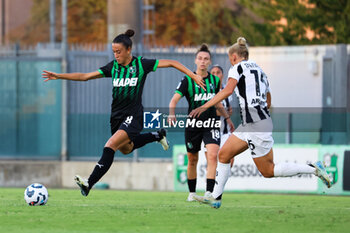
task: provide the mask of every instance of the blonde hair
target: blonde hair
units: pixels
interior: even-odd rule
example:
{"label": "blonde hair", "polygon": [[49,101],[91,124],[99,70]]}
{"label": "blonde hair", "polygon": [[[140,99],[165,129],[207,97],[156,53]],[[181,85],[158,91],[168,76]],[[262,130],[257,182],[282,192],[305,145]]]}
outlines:
{"label": "blonde hair", "polygon": [[246,39],[244,37],[240,37],[236,40],[238,41],[230,47],[229,50],[229,55],[232,55],[233,53],[237,53],[238,56],[241,57],[245,58],[247,61],[249,57],[248,45],[247,47]]}

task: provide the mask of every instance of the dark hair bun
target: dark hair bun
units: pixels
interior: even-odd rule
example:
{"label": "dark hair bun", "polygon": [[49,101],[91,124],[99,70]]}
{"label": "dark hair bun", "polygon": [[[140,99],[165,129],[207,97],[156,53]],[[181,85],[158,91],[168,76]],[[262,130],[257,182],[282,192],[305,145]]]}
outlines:
{"label": "dark hair bun", "polygon": [[207,44],[203,43],[196,53],[196,57],[197,56],[199,52],[205,52],[209,53],[209,54],[211,58],[211,53]]}
{"label": "dark hair bun", "polygon": [[197,51],[202,52],[202,51],[205,52],[209,52],[209,49],[207,44],[202,44],[199,50]]}
{"label": "dark hair bun", "polygon": [[135,34],[134,30],[130,29],[128,29],[124,34],[129,37],[131,37]]}

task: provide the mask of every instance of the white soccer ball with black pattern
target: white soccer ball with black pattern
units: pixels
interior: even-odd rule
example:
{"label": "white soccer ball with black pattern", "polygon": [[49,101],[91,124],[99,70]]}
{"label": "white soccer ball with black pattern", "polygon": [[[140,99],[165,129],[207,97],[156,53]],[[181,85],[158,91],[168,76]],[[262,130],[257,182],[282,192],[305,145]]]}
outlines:
{"label": "white soccer ball with black pattern", "polygon": [[37,183],[32,183],[34,184],[29,185],[24,192],[24,198],[27,204],[31,206],[45,205],[47,203],[48,199],[48,192],[45,186],[41,184]]}

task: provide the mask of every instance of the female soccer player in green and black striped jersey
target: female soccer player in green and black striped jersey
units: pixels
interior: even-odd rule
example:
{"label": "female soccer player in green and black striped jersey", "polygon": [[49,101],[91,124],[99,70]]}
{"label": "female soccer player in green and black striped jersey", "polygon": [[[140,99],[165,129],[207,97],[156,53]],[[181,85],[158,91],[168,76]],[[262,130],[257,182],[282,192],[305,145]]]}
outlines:
{"label": "female soccer player in green and black striped jersey", "polygon": [[[220,140],[220,125],[216,127],[216,122],[220,123],[220,119],[216,114],[216,110],[214,107],[207,110],[196,122],[201,122],[204,124],[194,124],[196,126],[186,125],[185,134],[185,139],[188,158],[187,178],[189,190],[189,195],[186,201],[194,201],[196,189],[197,174],[196,173],[198,158],[198,154],[202,140],[206,146],[207,152],[207,181],[206,194],[209,195],[214,189],[217,160],[217,155],[219,150]],[[189,114],[192,110],[201,106],[211,99],[220,89],[220,81],[219,77],[213,75],[208,72],[208,68],[211,63],[211,55],[207,45],[203,44],[196,54],[195,61],[197,68],[195,73],[203,77],[207,88],[204,90],[197,85],[187,76],[184,77],[180,83],[169,105],[169,123],[172,124],[175,120],[176,122],[175,111],[176,106],[181,97],[185,96],[189,105],[188,112]],[[217,106],[219,111],[227,118],[229,124],[233,129],[233,125],[228,114],[224,109],[220,102]],[[207,125],[202,122],[210,122]],[[190,118],[186,120],[189,122]]]}
{"label": "female soccer player in green and black striped jersey", "polygon": [[111,77],[113,84],[113,98],[111,116],[110,122],[112,135],[105,145],[102,156],[95,167],[88,180],[86,180],[77,175],[75,178],[76,183],[80,186],[81,192],[86,197],[93,186],[108,170],[113,163],[115,151],[119,150],[126,155],[133,150],[151,142],[158,141],[162,144],[163,148],[167,150],[168,146],[164,129],[154,133],[139,134],[143,128],[143,109],[141,97],[145,81],[148,73],[154,71],[158,68],[173,67],[184,73],[193,79],[200,86],[204,88],[204,83],[201,77],[193,73],[180,63],[173,60],[164,60],[148,59],[132,56],[132,42],[130,38],[134,35],[134,30],[129,30],[125,33],[119,35],[113,40],[112,47],[115,59],[95,72],[85,73],[73,73],[59,74],[47,71],[44,71],[43,76],[46,80],[63,79],[79,81],[85,81],[98,78],[107,77]]}

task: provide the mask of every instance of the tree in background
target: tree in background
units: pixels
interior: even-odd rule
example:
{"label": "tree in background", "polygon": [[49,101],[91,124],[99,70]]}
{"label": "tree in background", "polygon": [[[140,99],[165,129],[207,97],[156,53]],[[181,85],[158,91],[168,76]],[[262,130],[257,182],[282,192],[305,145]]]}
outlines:
{"label": "tree in background", "polygon": [[232,16],[231,12],[225,5],[225,0],[210,1],[206,0],[179,0],[175,1],[169,0],[163,0],[161,1],[155,1],[156,13],[156,43],[159,45],[197,45],[202,43],[227,45],[230,40],[231,34],[238,31],[237,30],[234,25],[230,24],[232,20]]}
{"label": "tree in background", "polygon": [[[239,0],[239,2],[260,17],[264,19],[263,23],[255,27],[258,34],[264,34],[269,38],[265,43],[268,45],[291,45],[314,44],[339,43],[350,43],[350,30],[348,30],[350,22],[350,1],[344,0],[331,1],[327,0],[258,0],[253,2],[248,0]],[[272,26],[268,32],[270,35],[270,38],[265,31],[268,25]]]}
{"label": "tree in background", "polygon": [[255,13],[241,2],[237,0],[226,0],[226,6],[229,7],[231,13],[227,20],[230,25],[235,25],[236,30],[231,34],[229,44],[235,43],[239,36],[244,36],[248,41],[249,45],[259,46],[263,46],[275,44],[281,44],[281,38],[279,34],[278,34],[274,25],[267,23],[265,18]]}
{"label": "tree in background", "polygon": [[192,43],[193,29],[196,26],[195,23],[193,14],[191,12],[191,7],[193,7],[195,0],[179,0],[175,1],[169,0],[162,1],[155,1],[156,15],[156,43],[160,45],[188,45]]}
{"label": "tree in background", "polygon": [[[107,0],[86,0],[82,1],[78,0],[68,0],[68,13],[67,17],[68,43],[81,43],[98,42],[103,43],[107,42]],[[33,0],[33,6],[31,10],[31,18],[26,24],[12,31],[9,36],[12,41],[18,41],[22,44],[35,44],[39,42],[49,42],[50,33],[49,32],[50,28],[49,15],[49,0],[44,1],[42,0]],[[61,41],[61,0],[56,0],[56,41]]]}
{"label": "tree in background", "polygon": [[68,0],[68,22],[70,22],[68,25],[68,43],[74,43],[90,42],[107,43],[107,0]]}
{"label": "tree in background", "polygon": [[203,43],[214,44],[227,44],[229,41],[232,33],[233,33],[237,30],[233,24],[230,25],[230,20],[226,20],[232,18],[229,9],[225,7],[223,0],[211,1],[201,0],[199,1],[195,1],[191,10],[196,23],[193,32],[193,41],[190,43],[199,44]]}
{"label": "tree in background", "polygon": [[[31,45],[35,44],[39,42],[49,42],[49,1],[33,0],[33,3],[31,11],[31,17],[29,21],[23,25],[16,28],[9,32],[9,40],[13,42],[19,42],[22,44]],[[58,20],[55,24],[57,25]],[[58,12],[57,10],[56,16]]]}
{"label": "tree in background", "polygon": [[329,1],[325,0],[309,0],[309,3],[313,5],[314,9],[308,14],[308,24],[315,33],[316,37],[314,41],[317,43],[350,43],[350,31],[349,27],[350,23],[350,1],[346,0]]}
{"label": "tree in background", "polygon": [[245,36],[250,45],[260,46],[287,45],[321,44],[334,43],[350,43],[350,30],[348,30],[350,23],[350,1],[344,0],[331,1],[327,0],[258,0],[254,1],[246,0],[179,0],[175,1],[169,0],[164,0],[160,1],[156,1],[156,41],[160,44],[193,45],[205,42],[210,44],[229,45],[233,43],[238,36]]}
{"label": "tree in background", "polygon": [[[292,45],[350,43],[350,32],[349,28],[350,22],[350,1],[346,0],[258,0],[252,1],[246,0],[154,0],[156,11],[156,27],[155,44],[164,46],[175,45],[197,45],[203,43],[222,45],[226,46],[233,44],[240,35],[246,37],[250,45],[259,46]],[[68,0],[68,43],[107,43],[107,0]],[[13,42],[18,41],[22,44],[32,44],[49,41],[49,0],[33,0],[32,15],[30,20],[24,25],[12,31],[9,37]],[[56,40],[61,41],[61,0],[56,0]]]}
{"label": "tree in background", "polygon": [[169,0],[163,0],[161,1],[156,1],[156,43],[162,45],[196,45],[204,42],[209,44],[226,45],[230,45],[240,36],[245,36],[251,45],[266,45],[270,43],[279,44],[281,41],[274,25],[266,24],[264,18],[255,14],[255,13],[236,0],[179,0],[175,1]]}

